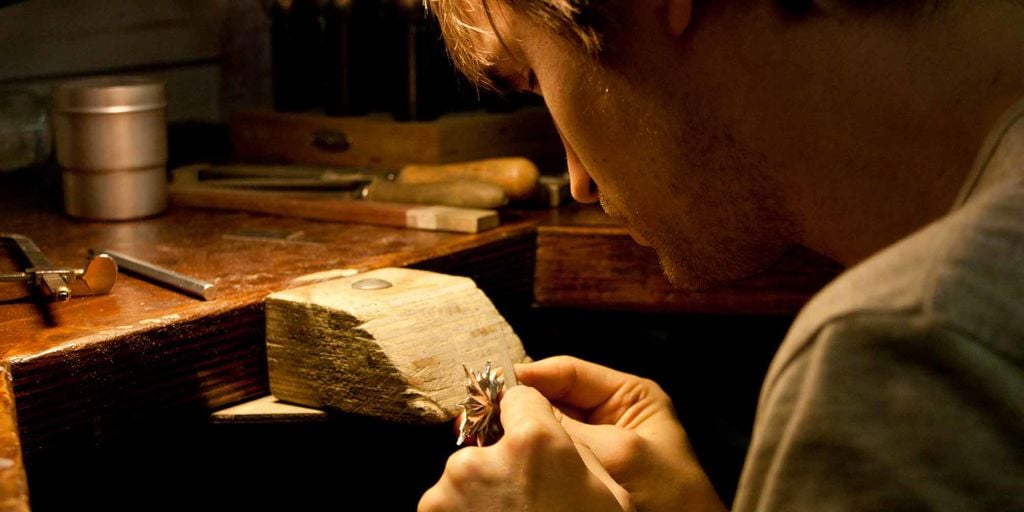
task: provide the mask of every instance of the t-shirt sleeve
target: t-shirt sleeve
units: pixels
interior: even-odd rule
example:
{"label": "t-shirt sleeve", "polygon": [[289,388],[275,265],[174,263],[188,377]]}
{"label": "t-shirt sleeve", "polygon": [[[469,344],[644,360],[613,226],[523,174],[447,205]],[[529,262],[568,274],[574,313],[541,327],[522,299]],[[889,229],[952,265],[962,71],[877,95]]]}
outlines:
{"label": "t-shirt sleeve", "polygon": [[753,438],[734,506],[735,511],[968,511],[1024,511],[1024,371],[1019,364],[924,314],[862,313],[830,321],[765,384]]}

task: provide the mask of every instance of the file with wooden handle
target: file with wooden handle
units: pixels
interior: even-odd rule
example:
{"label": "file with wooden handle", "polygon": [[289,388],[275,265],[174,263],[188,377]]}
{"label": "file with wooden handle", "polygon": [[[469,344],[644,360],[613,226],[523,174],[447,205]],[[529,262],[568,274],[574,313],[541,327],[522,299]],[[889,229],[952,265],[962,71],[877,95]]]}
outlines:
{"label": "file with wooden handle", "polygon": [[[370,200],[487,209],[500,208],[508,202],[508,196],[502,186],[494,181],[465,179],[473,174],[454,165],[450,170],[435,170],[431,179],[422,179],[412,182],[395,182],[395,173],[364,169],[322,168],[306,166],[216,165],[197,164],[178,168],[173,171],[173,184],[238,189],[292,191],[317,191],[327,193],[334,191],[352,191],[351,197]],[[515,173],[505,172],[496,174],[507,178]],[[472,169],[479,163],[467,162],[467,169]]]}

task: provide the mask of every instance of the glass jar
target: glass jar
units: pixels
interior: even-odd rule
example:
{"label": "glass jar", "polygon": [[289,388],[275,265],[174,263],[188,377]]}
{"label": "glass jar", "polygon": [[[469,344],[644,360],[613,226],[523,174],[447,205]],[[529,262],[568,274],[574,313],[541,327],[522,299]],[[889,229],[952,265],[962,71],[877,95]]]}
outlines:
{"label": "glass jar", "polygon": [[41,165],[49,160],[52,150],[52,137],[48,109],[44,97],[27,90],[0,91],[0,172],[9,171],[21,168]]}

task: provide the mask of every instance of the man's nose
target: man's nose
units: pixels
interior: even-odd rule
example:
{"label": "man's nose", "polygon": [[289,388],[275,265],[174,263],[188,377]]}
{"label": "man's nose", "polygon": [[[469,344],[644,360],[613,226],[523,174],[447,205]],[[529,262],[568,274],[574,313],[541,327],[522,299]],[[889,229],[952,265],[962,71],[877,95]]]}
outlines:
{"label": "man's nose", "polygon": [[563,141],[566,151],[567,166],[570,178],[570,190],[572,195],[575,200],[581,203],[593,203],[599,201],[599,193],[597,184],[591,177],[584,166],[580,161],[572,146],[566,142],[563,136]]}
{"label": "man's nose", "polygon": [[599,197],[599,192],[596,184],[586,171],[581,168],[577,162],[575,166],[572,161],[569,163],[570,187],[571,193],[574,199],[581,203],[593,203],[598,201]]}
{"label": "man's nose", "polygon": [[575,200],[581,203],[593,203],[599,201],[598,187],[580,161],[573,147],[567,140],[560,127],[556,124],[556,130],[562,142],[566,152],[566,161],[570,179],[570,190],[572,195]]}

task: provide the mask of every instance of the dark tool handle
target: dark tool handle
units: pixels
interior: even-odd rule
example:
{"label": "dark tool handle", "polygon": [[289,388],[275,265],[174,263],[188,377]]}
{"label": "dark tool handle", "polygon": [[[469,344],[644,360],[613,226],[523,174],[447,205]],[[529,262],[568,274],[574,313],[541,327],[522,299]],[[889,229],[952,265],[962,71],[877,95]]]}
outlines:
{"label": "dark tool handle", "polygon": [[10,233],[0,233],[0,239],[14,246],[23,256],[30,267],[43,268],[48,268],[53,266],[51,262],[45,257],[37,245],[29,238],[20,234]]}

